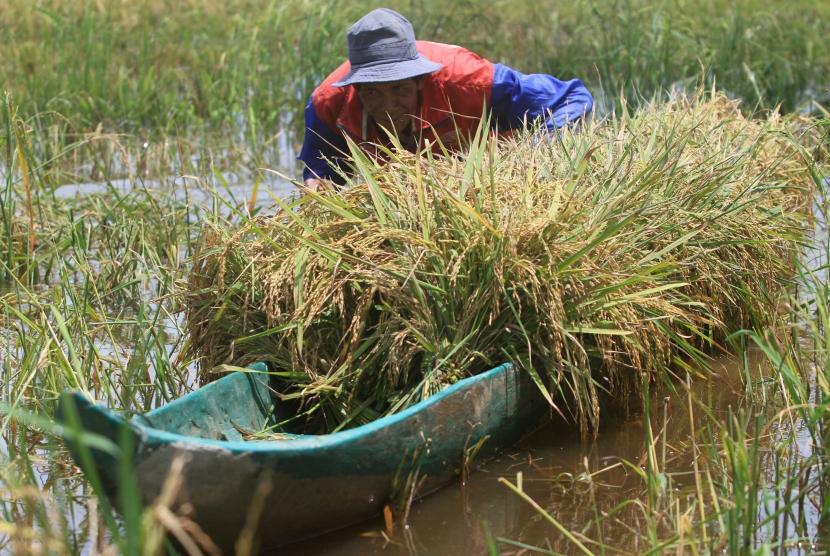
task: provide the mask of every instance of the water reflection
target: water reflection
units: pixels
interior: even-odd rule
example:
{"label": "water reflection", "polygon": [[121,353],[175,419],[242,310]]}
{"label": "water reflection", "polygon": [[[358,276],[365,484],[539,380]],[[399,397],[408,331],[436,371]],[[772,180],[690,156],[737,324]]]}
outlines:
{"label": "water reflection", "polygon": [[274,197],[285,199],[297,195],[297,187],[289,181],[271,172],[265,172],[259,176],[260,183],[254,188],[254,178],[248,174],[228,173],[212,178],[199,178],[188,176],[173,177],[162,180],[143,180],[117,179],[106,182],[95,182],[68,184],[55,189],[56,198],[64,200],[87,195],[113,193],[124,195],[136,190],[145,189],[172,195],[178,201],[191,203],[201,206],[208,206],[216,200],[223,201],[233,206],[246,205],[252,202],[259,207],[274,205]]}

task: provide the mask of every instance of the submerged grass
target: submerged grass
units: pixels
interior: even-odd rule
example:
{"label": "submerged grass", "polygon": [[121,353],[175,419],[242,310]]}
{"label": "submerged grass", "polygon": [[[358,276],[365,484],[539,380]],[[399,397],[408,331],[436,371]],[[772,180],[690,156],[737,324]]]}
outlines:
{"label": "submerged grass", "polygon": [[548,395],[557,410],[576,420],[584,431],[598,429],[601,403],[627,411],[630,401],[642,397],[644,385],[700,365],[732,330],[766,327],[791,284],[812,196],[814,152],[820,145],[806,123],[774,116],[760,122],[744,118],[735,103],[717,95],[661,104],[605,122],[593,122],[577,134],[568,133],[549,143],[524,136],[501,144],[486,134],[475,137],[465,158],[387,153],[391,161],[385,167],[354,152],[357,176],[348,189],[334,195],[310,194],[268,216],[255,218],[234,229],[218,224],[206,230],[187,285],[187,354],[200,358],[204,377],[216,364],[268,360],[285,381],[282,396],[298,400],[312,424],[328,431],[360,424],[418,401],[465,376],[507,359],[523,367]]}
{"label": "submerged grass", "polygon": [[[787,415],[776,413],[783,401],[774,395],[775,383],[767,376],[755,392],[760,398],[715,412],[690,389],[680,388],[671,395],[687,399],[688,411],[666,414],[664,408],[645,405],[639,458],[629,460],[612,457],[602,462],[592,461],[569,476],[547,478],[559,493],[549,501],[537,494],[531,495],[518,477],[504,478],[500,481],[533,507],[534,511],[550,523],[547,548],[553,553],[575,553],[581,544],[597,554],[677,552],[745,554],[788,553],[799,548],[810,554],[821,537],[822,501],[826,487],[826,474],[815,457],[798,455],[803,448],[798,429],[792,427]],[[499,539],[505,549],[521,539]],[[564,503],[571,497],[584,502],[571,505]],[[570,537],[560,531],[567,526],[573,527]],[[764,407],[761,396],[764,389],[769,396]],[[535,543],[546,536],[536,533]]]}

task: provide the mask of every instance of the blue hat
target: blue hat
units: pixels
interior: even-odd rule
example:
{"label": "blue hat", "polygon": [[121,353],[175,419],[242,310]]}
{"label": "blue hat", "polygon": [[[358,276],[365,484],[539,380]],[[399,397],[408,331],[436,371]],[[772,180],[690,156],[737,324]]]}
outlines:
{"label": "blue hat", "polygon": [[349,58],[352,70],[342,79],[332,85],[338,87],[359,83],[385,82],[396,81],[431,73],[439,69],[443,66],[426,58],[418,52],[413,28],[410,22],[400,14],[390,9],[381,8],[372,11],[356,22],[350,29],[347,35]]}

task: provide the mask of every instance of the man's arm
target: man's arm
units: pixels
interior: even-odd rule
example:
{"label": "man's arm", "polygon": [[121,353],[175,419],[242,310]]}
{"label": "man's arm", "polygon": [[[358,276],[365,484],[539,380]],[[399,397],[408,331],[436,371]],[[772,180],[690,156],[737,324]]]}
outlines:
{"label": "man's arm", "polygon": [[549,131],[577,122],[590,113],[593,107],[593,97],[580,80],[562,81],[552,76],[544,74],[524,74],[502,64],[495,64],[494,76],[490,102],[494,123],[501,130],[515,129],[523,126],[525,121],[530,122],[541,119]]}
{"label": "man's arm", "polygon": [[305,133],[302,148],[297,158],[304,162],[303,179],[306,187],[317,190],[321,180],[332,182],[339,181],[339,177],[328,161],[334,161],[343,156],[342,153],[346,151],[346,141],[342,135],[325,124],[318,116],[313,103],[313,99],[310,99],[305,110]]}

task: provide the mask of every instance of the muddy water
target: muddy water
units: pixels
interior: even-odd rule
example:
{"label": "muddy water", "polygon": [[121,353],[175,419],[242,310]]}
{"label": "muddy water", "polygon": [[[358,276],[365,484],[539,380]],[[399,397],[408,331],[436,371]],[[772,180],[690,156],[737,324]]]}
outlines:
{"label": "muddy water", "polygon": [[[556,553],[577,553],[578,549],[527,503],[498,480],[502,477],[515,483],[520,472],[524,491],[569,531],[579,532],[612,548],[610,552],[638,553],[651,547],[643,541],[643,508],[626,502],[632,500],[646,501],[645,484],[628,464],[643,468],[647,457],[646,429],[641,415],[620,422],[604,424],[596,441],[583,443],[570,427],[555,423],[533,434],[514,449],[498,458],[484,463],[463,485],[460,481],[420,500],[412,505],[406,524],[388,532],[382,518],[287,547],[279,554],[351,556],[371,554],[398,555],[487,555],[489,546],[495,545],[502,555],[539,554],[529,546]],[[732,412],[746,404],[745,383],[759,381],[765,370],[760,353],[750,351],[746,361],[727,356],[715,362],[711,377],[693,382],[688,394],[683,388],[655,396],[651,413],[651,423],[662,468],[678,499],[695,497],[692,423],[698,432],[704,426],[703,406],[724,423]],[[796,554],[814,553],[816,540],[826,547],[830,538],[829,524],[821,523],[819,509],[809,499],[787,521],[791,537],[795,521],[801,519],[810,542],[781,552]],[[827,207],[815,206],[817,247],[804,253],[803,259],[822,281],[827,279],[828,250]],[[791,427],[777,432],[794,435],[802,457],[811,454],[810,437],[797,421]],[[772,524],[757,537],[771,542],[785,524],[778,518],[778,529]],[[758,512],[773,514],[777,493],[772,491]],[[776,460],[773,456],[762,461],[765,474],[771,477]],[[593,526],[600,512],[613,513],[618,510],[617,518],[604,518],[601,527]]]}
{"label": "muddy water", "polygon": [[[636,552],[647,548],[629,529],[639,517],[635,506],[623,509],[619,520],[607,519],[601,530],[585,528],[597,515],[597,510],[609,512],[619,504],[632,499],[645,500],[643,481],[623,461],[642,467],[646,460],[646,435],[642,418],[636,417],[621,422],[607,423],[595,442],[581,442],[570,427],[553,424],[537,432],[515,449],[485,464],[470,476],[466,484],[456,483],[412,505],[407,525],[389,535],[381,518],[329,535],[284,548],[279,554],[354,556],[368,554],[478,555],[487,553],[488,535],[504,554],[521,554],[515,542],[570,554],[577,550],[530,506],[498,481],[503,477],[515,483],[520,472],[524,490],[569,531],[583,531],[590,537],[613,547]],[[685,392],[658,395],[651,413],[660,458],[665,447],[666,471],[678,492],[689,491],[694,484],[691,444],[689,398]],[[716,362],[716,371],[710,379],[692,383],[692,398],[723,418],[743,401],[744,362],[731,358]],[[817,513],[805,509],[807,519],[817,528]],[[693,418],[701,426],[702,411],[697,409]],[[749,369],[760,364],[750,358]]]}

